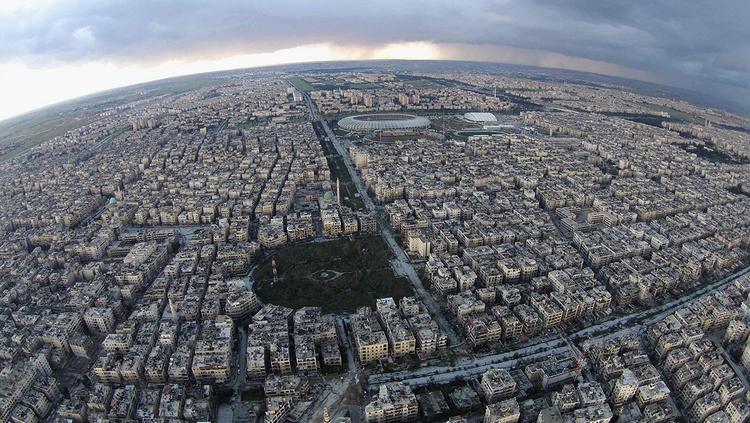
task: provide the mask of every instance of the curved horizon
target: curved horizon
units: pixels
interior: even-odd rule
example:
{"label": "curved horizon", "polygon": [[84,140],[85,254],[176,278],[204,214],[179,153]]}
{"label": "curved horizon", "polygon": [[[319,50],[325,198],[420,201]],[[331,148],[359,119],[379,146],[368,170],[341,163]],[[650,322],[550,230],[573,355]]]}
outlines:
{"label": "curved horizon", "polygon": [[91,0],[5,0],[0,6],[0,87],[5,99],[0,102],[0,120],[43,107],[105,90],[173,77],[216,71],[274,65],[345,60],[402,59],[470,60],[566,69],[641,80],[701,92],[750,111],[750,29],[742,19],[750,13],[750,2],[731,0],[720,8],[708,0],[664,3],[537,0],[472,0],[458,4],[446,0],[401,2],[391,0],[349,3],[332,0],[318,0],[301,4],[287,0],[264,3],[223,0],[207,3],[195,0],[151,2],[99,2]]}
{"label": "curved horizon", "polygon": [[[183,78],[206,76],[228,72],[240,72],[246,70],[269,70],[279,67],[290,67],[321,64],[333,65],[339,63],[370,63],[379,64],[390,62],[470,63],[484,65],[510,66],[570,72],[624,80],[630,82],[651,84],[655,86],[677,90],[683,93],[689,93],[700,96],[700,92],[692,89],[668,84],[648,78],[639,78],[618,73],[613,74],[575,68],[549,65],[517,63],[481,60],[442,58],[420,59],[396,58],[386,58],[350,59],[315,60],[266,64],[218,69],[171,75],[108,87],[52,102],[6,117],[0,117],[0,125],[6,124],[15,120],[56,107],[115,91],[121,90]],[[719,107],[729,112],[750,115],[750,110],[738,109],[736,105],[716,105],[722,99],[712,98],[705,103],[714,107]]]}

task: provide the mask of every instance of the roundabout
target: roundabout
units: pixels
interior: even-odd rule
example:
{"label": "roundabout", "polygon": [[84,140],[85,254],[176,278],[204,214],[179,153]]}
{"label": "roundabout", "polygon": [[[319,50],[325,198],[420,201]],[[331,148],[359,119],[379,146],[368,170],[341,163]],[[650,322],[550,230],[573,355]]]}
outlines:
{"label": "roundabout", "polygon": [[327,269],[329,270],[322,270],[315,272],[311,273],[307,278],[311,280],[317,282],[328,282],[336,279],[345,274],[334,270]]}

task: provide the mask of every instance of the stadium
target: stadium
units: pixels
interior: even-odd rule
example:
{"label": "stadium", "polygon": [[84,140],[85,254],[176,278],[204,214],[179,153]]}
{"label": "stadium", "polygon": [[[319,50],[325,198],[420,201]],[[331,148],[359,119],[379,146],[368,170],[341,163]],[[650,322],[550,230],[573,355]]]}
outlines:
{"label": "stadium", "polygon": [[370,114],[351,116],[342,119],[338,121],[338,126],[345,130],[356,131],[398,130],[409,130],[426,128],[430,126],[430,120],[424,117],[407,114],[394,113],[388,114]]}

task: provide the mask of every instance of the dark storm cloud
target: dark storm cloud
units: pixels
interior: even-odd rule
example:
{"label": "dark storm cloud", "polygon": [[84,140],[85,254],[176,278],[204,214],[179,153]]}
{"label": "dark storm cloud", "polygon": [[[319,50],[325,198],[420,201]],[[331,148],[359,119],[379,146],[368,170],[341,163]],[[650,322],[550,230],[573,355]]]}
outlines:
{"label": "dark storm cloud", "polygon": [[373,45],[391,42],[426,40],[442,43],[464,43],[478,45],[499,45],[561,53],[565,55],[607,62],[651,72],[661,81],[683,86],[704,81],[750,88],[750,26],[746,21],[750,13],[750,0],[619,0],[560,0],[450,1],[442,0],[316,1],[266,0],[120,1],[71,0],[55,2],[0,18],[0,62],[17,59],[42,63],[52,60],[70,62],[103,59],[144,62],[174,58],[261,52],[311,43],[328,42],[344,45]]}

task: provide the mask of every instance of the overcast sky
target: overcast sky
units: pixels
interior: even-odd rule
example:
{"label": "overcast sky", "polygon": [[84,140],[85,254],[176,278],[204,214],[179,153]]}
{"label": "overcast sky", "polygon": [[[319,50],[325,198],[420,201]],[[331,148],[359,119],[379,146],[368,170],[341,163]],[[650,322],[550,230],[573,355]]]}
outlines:
{"label": "overcast sky", "polygon": [[750,106],[750,0],[461,0],[351,0],[347,1],[289,0],[130,0],[108,1],[82,0],[0,0],[0,119],[58,101],[109,88],[176,75],[239,67],[321,60],[398,58],[482,60],[567,68],[635,78],[699,90]]}

